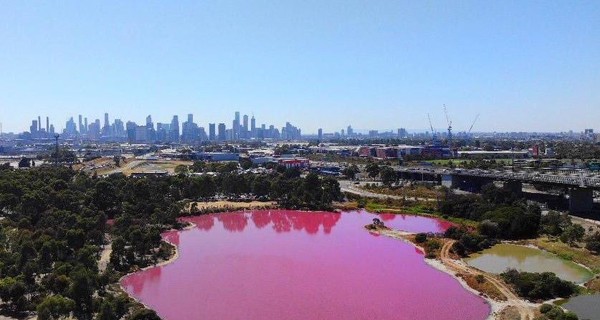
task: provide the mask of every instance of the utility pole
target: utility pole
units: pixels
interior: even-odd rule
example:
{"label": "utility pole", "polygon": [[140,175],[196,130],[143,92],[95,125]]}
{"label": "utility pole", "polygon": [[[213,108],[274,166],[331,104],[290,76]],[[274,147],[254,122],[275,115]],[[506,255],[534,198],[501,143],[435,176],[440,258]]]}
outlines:
{"label": "utility pole", "polygon": [[59,147],[58,140],[60,135],[59,134],[55,134],[54,136],[55,140],[55,166],[58,166],[59,152]]}

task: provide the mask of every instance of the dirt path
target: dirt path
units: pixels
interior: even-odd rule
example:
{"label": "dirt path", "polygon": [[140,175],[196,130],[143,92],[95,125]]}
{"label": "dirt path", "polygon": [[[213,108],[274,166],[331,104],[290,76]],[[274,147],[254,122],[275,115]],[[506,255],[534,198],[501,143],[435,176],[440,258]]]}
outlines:
{"label": "dirt path", "polygon": [[444,244],[440,252],[440,259],[447,267],[456,272],[460,272],[475,275],[482,275],[500,291],[507,299],[508,304],[516,307],[522,320],[530,320],[534,319],[534,313],[531,307],[528,306],[524,301],[514,294],[510,288],[502,281],[488,274],[477,271],[467,266],[457,263],[454,259],[450,258],[450,251],[455,241],[451,239]]}
{"label": "dirt path", "polygon": [[99,261],[98,262],[98,267],[99,273],[103,273],[106,269],[108,264],[110,261],[110,256],[112,252],[112,241],[109,235],[104,236],[106,237],[107,244],[103,246],[102,252],[101,252]]}

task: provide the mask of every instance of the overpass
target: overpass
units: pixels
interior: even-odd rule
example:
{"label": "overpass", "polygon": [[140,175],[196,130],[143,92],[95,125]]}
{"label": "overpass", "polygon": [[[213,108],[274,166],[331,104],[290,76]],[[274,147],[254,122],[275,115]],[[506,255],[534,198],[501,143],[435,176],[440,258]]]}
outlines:
{"label": "overpass", "polygon": [[479,192],[484,185],[497,181],[503,181],[505,186],[516,193],[521,193],[523,183],[538,184],[556,187],[560,187],[568,190],[569,198],[569,211],[574,213],[591,211],[593,207],[593,194],[594,190],[600,190],[600,178],[596,177],[584,176],[582,173],[578,175],[566,175],[533,173],[492,170],[470,169],[449,169],[425,167],[396,167],[395,170],[402,179],[428,181],[435,181],[447,187],[460,189],[473,192]]}

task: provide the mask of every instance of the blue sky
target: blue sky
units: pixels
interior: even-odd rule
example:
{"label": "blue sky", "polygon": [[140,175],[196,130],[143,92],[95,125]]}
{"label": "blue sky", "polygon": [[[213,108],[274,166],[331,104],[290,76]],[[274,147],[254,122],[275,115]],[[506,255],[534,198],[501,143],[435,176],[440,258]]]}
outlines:
{"label": "blue sky", "polygon": [[56,126],[61,129],[68,117],[82,114],[90,119],[101,118],[106,111],[111,117],[143,123],[146,115],[151,114],[155,122],[169,122],[173,114],[194,113],[196,122],[206,127],[209,122],[224,122],[229,126],[235,110],[255,115],[257,122],[281,126],[288,120],[308,133],[324,127],[325,131],[339,130],[350,124],[357,129],[428,128],[427,113],[431,114],[435,127],[445,127],[442,105],[446,103],[456,131],[467,130],[477,113],[482,115],[474,131],[550,131],[600,129],[600,1],[302,1],[1,1],[0,8],[0,118],[5,131],[25,131],[34,117],[49,115]]}

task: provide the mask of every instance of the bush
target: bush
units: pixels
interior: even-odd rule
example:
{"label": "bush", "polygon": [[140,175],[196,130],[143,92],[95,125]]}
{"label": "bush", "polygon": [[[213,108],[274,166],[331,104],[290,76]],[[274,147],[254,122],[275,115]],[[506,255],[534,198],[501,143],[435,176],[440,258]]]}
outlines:
{"label": "bush", "polygon": [[597,254],[599,254],[600,252],[600,241],[593,241],[586,243],[586,249],[587,249]]}
{"label": "bush", "polygon": [[415,242],[418,243],[422,243],[426,241],[427,241],[427,234],[425,233],[417,233],[415,237]]}
{"label": "bush", "polygon": [[520,272],[514,269],[511,269],[501,274],[503,279],[514,286],[516,292],[522,297],[532,300],[546,300],[560,297],[561,298],[567,298],[578,292],[579,288],[573,283],[558,278],[555,274],[550,272],[538,273]]}
{"label": "bush", "polygon": [[540,308],[540,312],[544,314],[551,310],[553,307],[552,305],[548,304],[543,304]]}

